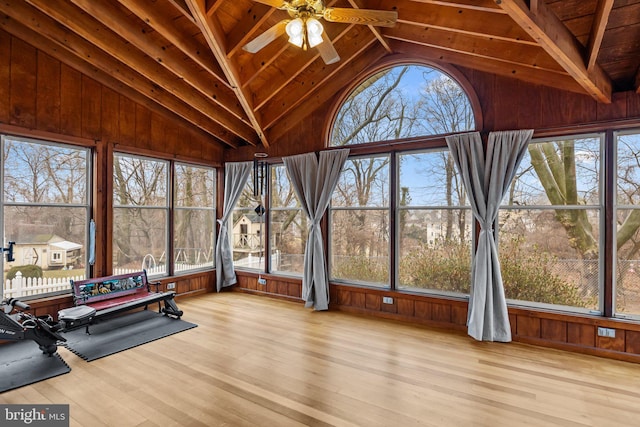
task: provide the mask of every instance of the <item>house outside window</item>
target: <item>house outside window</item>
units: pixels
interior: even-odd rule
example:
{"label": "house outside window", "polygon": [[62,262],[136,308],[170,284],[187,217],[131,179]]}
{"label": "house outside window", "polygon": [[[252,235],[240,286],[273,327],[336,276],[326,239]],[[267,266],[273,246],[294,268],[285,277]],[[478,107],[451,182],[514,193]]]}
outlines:
{"label": "house outside window", "polygon": [[19,298],[70,291],[69,279],[84,279],[87,273],[87,263],[88,227],[90,215],[90,150],[46,141],[2,135],[1,139],[2,151],[2,183],[3,193],[1,210],[3,229],[3,247],[7,247],[9,241],[14,241],[14,262],[7,262],[4,256],[0,262],[3,270],[2,297]]}

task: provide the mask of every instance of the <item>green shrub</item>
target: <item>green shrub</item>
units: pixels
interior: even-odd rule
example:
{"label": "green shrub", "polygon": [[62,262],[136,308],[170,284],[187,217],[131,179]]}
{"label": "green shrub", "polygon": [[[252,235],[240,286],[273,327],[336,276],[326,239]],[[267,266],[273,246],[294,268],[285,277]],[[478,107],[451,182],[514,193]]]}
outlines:
{"label": "green shrub", "polygon": [[502,275],[506,298],[523,301],[530,301],[579,307],[587,307],[587,302],[581,296],[579,291],[574,284],[566,281],[550,270],[557,260],[547,252],[539,251],[537,245],[530,248],[523,248],[522,241],[514,240],[508,245],[508,250],[502,250],[500,257]]}
{"label": "green shrub", "polygon": [[439,241],[433,244],[424,244],[400,258],[400,282],[402,287],[419,288],[464,293],[468,293],[471,279],[471,254],[470,247],[465,243]]}
{"label": "green shrub", "polygon": [[6,277],[8,281],[14,279],[19,270],[22,274],[23,278],[43,278],[43,271],[41,267],[36,265],[24,265],[20,266],[16,266],[12,267],[8,270]]}
{"label": "green shrub", "polygon": [[387,283],[389,275],[388,271],[387,262],[382,263],[378,260],[369,258],[364,256],[352,256],[332,266],[332,276],[341,279],[353,280],[371,283]]}
{"label": "green shrub", "polygon": [[[580,307],[587,307],[591,302],[582,297],[576,286],[551,271],[556,261],[554,257],[536,247],[525,249],[521,241],[513,240],[500,253],[501,270],[506,297],[510,299]],[[403,256],[400,261],[400,287],[419,288],[464,293],[470,293],[471,271],[471,253],[468,245],[455,242],[440,241],[433,244],[424,244]]]}

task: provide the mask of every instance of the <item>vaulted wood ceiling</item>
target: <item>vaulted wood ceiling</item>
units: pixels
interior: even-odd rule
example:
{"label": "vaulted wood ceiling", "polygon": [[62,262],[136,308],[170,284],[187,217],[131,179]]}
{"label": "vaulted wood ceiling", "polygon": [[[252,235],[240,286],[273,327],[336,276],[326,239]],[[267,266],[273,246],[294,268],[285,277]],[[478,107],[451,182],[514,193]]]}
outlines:
{"label": "vaulted wood ceiling", "polygon": [[174,115],[211,135],[213,143],[230,147],[272,145],[294,124],[329,99],[357,75],[388,55],[405,54],[511,77],[532,83],[586,94],[601,103],[611,103],[612,92],[638,89],[640,81],[640,0],[406,0],[326,0],[326,6],[398,11],[398,23],[391,28],[328,22],[322,23],[342,60],[326,66],[316,48],[305,51],[289,43],[283,35],[255,54],[242,51],[243,45],[288,16],[286,12],[249,0],[0,0],[2,28],[113,89],[166,115]]}

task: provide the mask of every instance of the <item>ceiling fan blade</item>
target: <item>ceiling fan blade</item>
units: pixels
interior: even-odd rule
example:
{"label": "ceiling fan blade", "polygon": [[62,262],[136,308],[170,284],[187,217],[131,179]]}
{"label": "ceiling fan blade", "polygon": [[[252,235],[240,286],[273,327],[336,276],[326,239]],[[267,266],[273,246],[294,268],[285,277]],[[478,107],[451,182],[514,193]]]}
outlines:
{"label": "ceiling fan blade", "polygon": [[323,14],[324,18],[328,21],[334,22],[345,23],[359,24],[390,27],[395,25],[398,16],[396,11],[390,11],[363,9],[339,8],[326,8]]}
{"label": "ceiling fan blade", "polygon": [[324,31],[322,34],[323,42],[316,46],[324,62],[328,65],[338,62],[341,59],[337,52],[330,39]]}
{"label": "ceiling fan blade", "polygon": [[243,50],[252,53],[256,53],[280,36],[285,33],[285,29],[287,24],[290,20],[284,20],[279,22],[243,46]]}
{"label": "ceiling fan blade", "polygon": [[283,7],[285,5],[283,0],[253,0],[253,1],[267,5],[272,7],[279,8]]}

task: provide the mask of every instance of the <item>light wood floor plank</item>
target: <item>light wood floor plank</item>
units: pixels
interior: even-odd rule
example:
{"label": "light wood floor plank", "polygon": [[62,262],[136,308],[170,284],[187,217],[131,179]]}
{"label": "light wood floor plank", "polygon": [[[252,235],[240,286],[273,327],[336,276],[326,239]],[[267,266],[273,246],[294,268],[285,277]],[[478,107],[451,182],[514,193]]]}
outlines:
{"label": "light wood floor plank", "polygon": [[1,403],[69,403],[72,426],[368,426],[416,427],[421,426],[581,426],[638,425],[640,418],[640,365],[519,344],[479,343],[459,333],[337,312],[312,312],[298,304],[237,293],[209,294],[179,301],[185,320],[197,323],[199,327],[89,363],[62,348],[59,352],[72,369],[71,373],[0,395]]}

